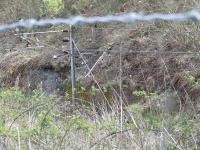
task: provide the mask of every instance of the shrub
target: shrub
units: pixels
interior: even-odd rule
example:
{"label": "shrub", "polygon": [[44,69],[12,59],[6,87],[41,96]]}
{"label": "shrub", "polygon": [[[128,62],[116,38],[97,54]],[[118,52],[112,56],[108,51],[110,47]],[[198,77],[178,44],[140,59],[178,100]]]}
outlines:
{"label": "shrub", "polygon": [[63,0],[43,0],[44,6],[44,12],[42,12],[46,15],[53,16],[58,14],[64,9],[64,5]]}

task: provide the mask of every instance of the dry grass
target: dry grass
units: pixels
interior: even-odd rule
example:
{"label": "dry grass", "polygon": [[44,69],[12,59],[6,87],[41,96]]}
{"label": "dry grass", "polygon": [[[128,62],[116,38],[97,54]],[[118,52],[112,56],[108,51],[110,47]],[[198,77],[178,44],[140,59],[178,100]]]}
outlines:
{"label": "dry grass", "polygon": [[[106,55],[96,66],[92,72],[96,80],[90,77],[84,79],[83,90],[86,86],[86,96],[80,94],[81,101],[89,101],[90,107],[83,105],[74,110],[73,107],[66,107],[66,104],[54,97],[49,99],[38,94],[28,98],[19,91],[1,90],[0,99],[1,110],[0,131],[1,144],[6,148],[12,149],[17,147],[23,149],[139,149],[168,149],[172,150],[177,149],[199,149],[200,145],[199,136],[199,99],[200,95],[199,86],[199,65],[200,59],[198,55],[200,43],[199,30],[199,24],[190,22],[179,23],[163,22],[156,22],[146,23],[142,22],[133,25],[115,24],[106,25],[88,26],[88,29],[77,27],[76,35],[76,41],[81,48],[96,48],[95,56],[90,62],[91,67],[94,63],[95,59],[102,55],[102,51],[106,51],[110,55]],[[132,11],[143,11],[147,14],[153,12],[165,12],[169,13],[189,10],[192,8],[197,8],[197,1],[193,1],[171,0],[167,1],[161,0],[145,0],[137,1],[119,0],[99,1],[80,0],[72,2],[72,7],[78,13],[86,15],[101,15],[109,13],[122,13]],[[16,80],[17,74],[23,72],[24,68],[31,69],[46,66],[54,66],[50,59],[52,54],[45,58],[40,52],[26,52],[15,52],[7,55],[1,63],[1,68],[4,72],[2,76],[5,76],[5,72],[10,73],[13,78],[12,83]],[[179,111],[167,113],[161,109],[162,94],[171,89],[175,93],[178,98]],[[105,102],[108,98],[112,104],[96,106],[96,103]],[[9,124],[17,117],[14,127],[8,132]],[[49,41],[58,45],[59,38]],[[44,103],[48,104],[38,108],[36,106]],[[135,102],[134,104],[127,106],[127,102]],[[66,92],[67,97],[70,101],[70,93]],[[153,53],[142,53],[142,51],[149,51]],[[189,70],[193,74],[185,75]],[[185,54],[178,54],[174,52],[184,52]],[[27,110],[28,106],[33,106],[33,108]],[[83,57],[89,60],[92,57]],[[86,75],[89,70],[84,70]],[[130,50],[135,51],[129,54]],[[104,98],[103,94],[108,94]],[[124,101],[123,105],[120,100]],[[121,49],[122,53],[118,53]],[[184,107],[185,103],[188,107]],[[5,111],[7,115],[5,118]]]}
{"label": "dry grass", "polygon": [[137,149],[139,150],[154,149],[172,150],[177,149],[198,149],[200,145],[199,136],[199,126],[197,121],[193,117],[186,113],[170,114],[162,111],[161,107],[158,105],[152,105],[150,109],[145,109],[141,103],[126,106],[123,110],[119,110],[120,106],[118,103],[113,104],[111,109],[109,112],[103,107],[100,108],[101,114],[100,116],[93,104],[73,107],[54,96],[46,97],[35,91],[33,95],[25,96],[22,91],[12,88],[14,89],[4,90],[6,89],[0,91],[0,101],[1,109],[0,114],[1,118],[0,121],[1,125],[0,130],[0,146],[6,149],[20,148],[23,149],[72,149]]}

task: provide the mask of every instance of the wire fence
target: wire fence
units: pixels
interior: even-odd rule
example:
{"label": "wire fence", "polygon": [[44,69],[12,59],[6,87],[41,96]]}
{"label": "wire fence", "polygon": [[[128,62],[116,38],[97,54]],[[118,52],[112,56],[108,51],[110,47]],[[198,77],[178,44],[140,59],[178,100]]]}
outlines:
{"label": "wire fence", "polygon": [[[126,42],[134,43],[134,39],[137,41],[134,36],[128,39],[123,39],[123,35],[133,31],[142,32],[146,32],[146,29],[150,33],[161,32],[157,35],[158,43],[162,40],[161,36],[168,34],[174,33],[178,30],[170,28],[165,30],[156,28],[150,29],[139,27],[139,31],[131,26],[122,28],[104,27],[95,27],[95,24],[89,27],[81,26],[71,27],[71,28],[60,30],[39,31],[33,32],[13,32],[8,36],[14,36],[14,38],[21,39],[16,43],[23,46],[17,47],[17,51],[33,51],[46,52],[50,49],[54,51],[59,51],[58,55],[53,53],[47,59],[59,60],[59,55],[63,56],[64,55],[71,60],[71,73],[70,77],[71,81],[71,94],[68,98],[71,100],[73,105],[77,104],[78,100],[88,103],[88,99],[78,97],[78,88],[80,88],[77,82],[82,81],[89,81],[89,86],[96,89],[92,89],[99,92],[101,96],[97,97],[96,99],[102,98],[111,109],[113,109],[110,99],[113,99],[117,105],[115,110],[120,112],[119,113],[120,132],[124,131],[125,113],[123,107],[129,103],[129,95],[133,96],[133,89],[142,90],[147,91],[147,95],[152,92],[152,89],[156,88],[158,92],[163,91],[163,88],[170,86],[173,90],[177,92],[178,99],[180,100],[180,107],[182,107],[181,98],[178,94],[177,88],[174,84],[174,77],[176,73],[200,72],[200,66],[199,59],[200,53],[199,49],[200,43],[192,36],[195,32],[200,40],[199,31],[185,30],[182,34],[188,33],[187,39],[192,40],[191,47],[177,48],[178,46],[166,48],[162,45],[157,45],[152,48],[146,48],[152,46],[148,43],[142,42],[134,47],[134,44],[131,47],[126,45]],[[0,25],[0,31],[3,30],[12,29],[16,27],[30,27],[34,25],[56,24],[65,23],[72,24],[85,23],[118,21],[121,22],[130,22],[128,19],[133,19],[131,23],[138,20],[143,21],[147,21],[159,19],[178,21],[193,20],[200,20],[200,14],[197,12],[190,12],[183,14],[174,14],[170,15],[158,14],[154,14],[146,16],[139,14],[135,17],[130,15],[114,16],[109,16],[97,18],[74,18],[67,20],[56,20],[58,19],[40,21],[32,20],[7,25]],[[116,34],[114,33],[108,33],[101,35],[105,40],[99,41],[100,45],[96,47],[94,46],[84,46],[84,42],[79,40],[82,39],[85,41],[94,42],[99,40],[99,38],[94,39],[93,35],[97,34],[102,31],[109,31],[107,30],[119,32]],[[35,69],[32,65],[37,61],[41,61],[38,59],[32,64],[27,62],[35,58],[25,58],[26,62],[25,65],[20,55],[19,61],[22,68],[19,67],[15,70],[22,71],[28,64],[31,69]],[[14,122],[22,115],[30,111],[30,115],[37,106],[33,106],[33,107],[26,109],[10,124],[9,131],[13,125],[14,127]],[[104,84],[107,84],[107,81],[113,92],[111,98],[107,96],[108,92]],[[117,40],[112,38],[116,36],[120,37],[117,42],[110,45],[109,41],[113,41]],[[19,78],[25,79],[19,73],[16,78],[17,84],[19,84]],[[13,64],[15,59],[6,57],[8,62]],[[70,71],[65,68],[65,73],[68,78]],[[189,76],[190,83],[197,80],[190,76]],[[77,35],[77,32],[72,29],[80,29],[81,34]],[[184,91],[186,94],[188,99],[192,99],[191,95]],[[185,81],[180,85],[185,89],[186,82]],[[87,30],[91,30],[92,34],[88,36],[85,35],[88,34]],[[169,41],[173,43],[176,40],[172,38]],[[187,30],[194,27],[187,25]],[[41,81],[41,88],[45,84]],[[139,129],[137,124],[134,121],[135,126]],[[93,95],[91,100],[95,99]],[[97,104],[95,108],[99,109]],[[64,110],[65,114],[69,112]],[[49,113],[50,109],[46,112]],[[181,44],[185,44],[183,41]],[[48,67],[44,69],[50,69]],[[18,110],[17,106],[15,110]],[[168,131],[164,128],[168,134]],[[196,43],[197,47],[194,46]],[[176,141],[174,142],[177,146]]]}
{"label": "wire fence", "polygon": [[[111,55],[115,55],[117,59],[119,53],[120,61],[120,68],[116,68],[120,73],[120,88],[122,91],[122,82],[123,70],[125,70],[124,65],[122,61],[122,57],[127,54],[133,57],[132,59],[136,59],[138,55],[142,55],[146,58],[162,58],[162,65],[158,66],[149,66],[151,67],[141,65],[136,67],[134,66],[131,67],[132,70],[136,70],[144,76],[147,75],[143,73],[149,71],[147,70],[162,71],[163,69],[163,74],[167,74],[171,77],[170,72],[175,72],[177,68],[170,68],[164,58],[169,55],[174,56],[188,56],[195,57],[199,55],[199,51],[183,50],[168,51],[157,49],[159,50],[153,50],[135,49],[127,48],[123,49],[122,43],[118,48],[106,47],[102,46],[99,48],[79,48],[78,44],[76,43],[76,33],[67,28],[62,30],[55,30],[32,32],[14,33],[13,35],[20,38],[22,42],[25,41],[27,45],[21,49],[27,50],[32,49],[41,49],[50,48],[56,51],[61,51],[65,54],[69,55],[73,60],[77,57],[79,57],[81,62],[81,67],[85,67],[87,71],[84,72],[80,77],[76,77],[75,73],[76,69],[75,62],[71,62],[71,73],[74,69],[74,82],[86,78],[91,78],[96,84],[98,88],[101,92],[106,101],[108,101],[99,82],[94,73],[99,64],[102,64],[104,58],[111,57]],[[77,17],[66,19],[56,19],[38,20],[27,20],[16,23],[4,25],[0,25],[0,31],[11,29],[19,27],[24,27],[43,26],[49,24],[55,25],[64,23],[65,24],[75,25],[89,23],[96,23],[88,27],[82,26],[76,26],[76,29],[96,31],[97,32],[101,31],[116,30],[116,28],[112,27],[96,27],[96,24],[100,22],[115,22],[132,23],[136,21],[153,21],[157,20],[178,21],[200,21],[200,15],[198,11],[191,11],[191,12],[176,14],[162,14],[154,13],[156,14],[145,15],[138,13],[123,14],[116,16],[90,17]],[[59,47],[60,45],[55,45],[49,42],[43,41],[38,38],[39,35],[57,34],[58,32],[58,36],[65,37],[65,40],[63,40],[59,43],[65,42],[62,45],[68,45],[68,47]],[[140,27],[138,32],[142,32],[148,30],[148,32],[164,32],[168,35],[168,31],[176,31],[176,29],[165,29],[165,30],[156,28],[150,29]],[[193,70],[198,70],[196,66],[191,62],[191,67],[184,68],[184,66],[178,69],[184,71]],[[137,29],[132,26],[127,27],[119,29],[117,30],[130,32],[133,31],[137,31]],[[74,99],[73,102],[76,103],[75,92],[76,88],[72,88],[72,91]],[[189,34],[194,33],[194,31],[188,30],[183,31]],[[95,56],[95,60],[90,61],[91,57]],[[72,83],[72,87],[76,87],[76,83]],[[188,24],[187,29],[193,27]],[[35,43],[35,46],[32,46],[31,43]],[[147,80],[148,77],[146,77],[142,80]],[[75,37],[69,37],[73,34]],[[70,47],[67,42],[71,43]],[[121,95],[119,99],[122,99]],[[84,34],[80,36],[84,36],[85,32]],[[84,39],[87,41],[88,39]]]}

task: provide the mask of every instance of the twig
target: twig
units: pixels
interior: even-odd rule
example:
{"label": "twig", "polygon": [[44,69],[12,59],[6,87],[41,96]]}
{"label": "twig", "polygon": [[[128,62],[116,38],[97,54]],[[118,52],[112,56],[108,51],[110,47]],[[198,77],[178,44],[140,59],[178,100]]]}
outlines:
{"label": "twig", "polygon": [[98,141],[91,145],[90,148],[90,149],[94,147],[96,145],[100,143],[104,140],[112,136],[116,136],[118,134],[124,133],[130,131],[134,129],[125,129],[127,130],[124,130],[120,131],[122,130],[114,132],[113,132],[105,136]]}
{"label": "twig", "polygon": [[102,61],[103,58],[106,53],[107,52],[103,52],[103,53],[96,62],[93,66],[85,76],[85,77],[89,76],[99,62]]}
{"label": "twig", "polygon": [[[95,77],[92,72],[90,73],[94,81],[98,87],[104,98],[107,102],[110,108],[112,108],[109,102],[109,101],[105,95],[105,94],[102,89],[99,83],[95,78]],[[75,48],[76,48],[81,58],[85,64],[88,70],[90,70],[89,66],[88,66],[87,62],[84,58],[76,44],[74,40],[73,40]]]}
{"label": "twig", "polygon": [[172,136],[164,126],[164,129],[165,131],[172,140],[174,143],[175,145],[176,143],[176,145],[179,150],[183,150],[178,144]]}
{"label": "twig", "polygon": [[52,33],[56,33],[63,32],[63,30],[58,30],[56,31],[51,31],[37,32],[23,33],[14,34],[15,36],[20,35],[29,35],[42,34]]}
{"label": "twig", "polygon": [[18,126],[17,131],[18,135],[17,133],[18,136],[18,150],[21,150],[21,144],[20,131]]}
{"label": "twig", "polygon": [[120,92],[120,120],[121,124],[120,122],[121,130],[122,132],[123,130],[123,105],[122,92],[123,88],[122,90],[122,72],[123,74],[122,69],[122,56],[121,49],[122,51],[122,47],[120,44],[120,58],[119,63],[120,63],[119,67],[120,65],[119,70],[119,74],[120,82],[119,80]]}
{"label": "twig", "polygon": [[193,133],[191,133],[191,135],[194,141],[195,147],[197,150],[198,148],[197,141],[194,137]]}
{"label": "twig", "polygon": [[16,120],[22,116],[27,112],[35,108],[46,104],[39,104],[35,106],[33,106],[22,112],[15,118],[14,119],[9,127],[9,132],[12,126],[15,122]]}

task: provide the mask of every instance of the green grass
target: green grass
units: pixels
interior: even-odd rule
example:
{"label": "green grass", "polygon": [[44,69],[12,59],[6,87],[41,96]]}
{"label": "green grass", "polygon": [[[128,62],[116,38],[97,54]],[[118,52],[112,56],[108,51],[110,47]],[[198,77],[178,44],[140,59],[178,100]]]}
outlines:
{"label": "green grass", "polygon": [[[102,107],[98,106],[98,110],[101,110],[101,115],[99,115],[94,105],[80,105],[76,107],[71,106],[69,102],[54,95],[48,96],[44,96],[37,90],[29,94],[17,88],[10,89],[0,89],[0,149],[2,146],[6,149],[54,149],[164,149],[168,150],[183,149],[195,150],[200,148],[200,139],[199,120],[195,118],[196,114],[189,114],[182,112],[171,114],[165,112],[152,103],[153,107],[145,108],[141,101],[146,102],[153,100],[151,96],[156,96],[155,93],[151,93],[144,91],[133,91],[132,95],[136,97],[139,102],[123,108],[122,116],[118,104],[113,104],[109,112]],[[48,17],[52,17],[67,12],[64,17],[70,14],[102,15],[133,11],[143,11],[148,13],[153,12],[175,12],[189,10],[195,7],[197,1],[187,1],[177,0],[179,1],[149,0],[134,1],[126,0],[94,0],[83,0],[69,1],[67,4],[60,0],[44,0],[43,14]],[[173,44],[182,50],[188,50],[193,51],[199,48],[199,36],[197,30],[199,30],[198,24],[188,23],[172,23],[160,22],[148,24],[144,23],[136,24],[134,29],[137,29],[133,39],[135,39],[147,36],[149,43],[145,43],[148,47],[153,49],[158,46],[163,47],[171,42],[173,49]],[[94,100],[91,98],[96,98],[99,92],[94,86],[87,89],[79,87],[78,92],[80,100],[87,92],[91,95],[89,100]],[[119,26],[115,30],[111,38],[107,37],[108,42],[114,38],[119,37],[121,43],[127,39],[124,35],[128,36],[129,32],[122,33]],[[194,87],[199,87],[199,80],[196,81],[194,77],[189,72],[185,77]],[[66,97],[70,100],[71,91],[70,87],[66,87]],[[109,87],[102,88],[106,94],[107,92],[109,97],[111,96]],[[21,11],[20,6],[11,5],[14,6]],[[153,30],[162,30],[159,34]],[[195,53],[199,58],[199,51]],[[4,77],[4,73],[0,73],[0,76]],[[186,34],[188,30],[192,33]],[[15,10],[14,14],[19,14]],[[189,49],[186,45],[189,44]],[[102,26],[100,23],[98,27]]]}
{"label": "green grass", "polygon": [[46,12],[44,12],[46,15],[51,16],[57,15],[59,13],[64,9],[64,4],[62,0],[43,0],[44,6]]}
{"label": "green grass", "polygon": [[195,120],[190,116],[184,113],[182,113],[171,115],[163,112],[158,109],[146,109],[140,104],[134,104],[129,106],[123,111],[122,122],[121,121],[119,112],[113,108],[111,112],[104,112],[102,116],[99,116],[93,107],[84,105],[73,107],[68,103],[52,95],[51,97],[42,96],[38,91],[34,91],[30,96],[17,88],[12,88],[10,89],[1,89],[0,94],[0,104],[1,108],[0,113],[0,146],[3,146],[8,149],[13,149],[17,147],[23,149],[30,149],[30,147],[37,149],[100,149],[127,149],[131,148],[144,149],[177,149],[178,147],[184,149],[194,149],[200,147],[199,134],[200,132]]}

